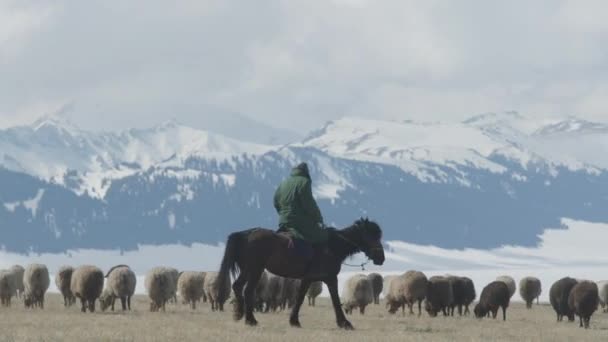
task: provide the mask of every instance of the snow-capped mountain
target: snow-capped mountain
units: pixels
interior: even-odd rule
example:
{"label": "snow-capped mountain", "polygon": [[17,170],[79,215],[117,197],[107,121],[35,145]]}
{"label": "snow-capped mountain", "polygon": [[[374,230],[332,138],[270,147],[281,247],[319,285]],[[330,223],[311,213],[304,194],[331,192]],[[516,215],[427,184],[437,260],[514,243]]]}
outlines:
{"label": "snow-capped mountain", "polygon": [[314,190],[328,223],[341,226],[368,215],[382,224],[386,238],[447,247],[495,247],[507,244],[534,245],[544,228],[559,226],[562,217],[592,221],[607,221],[608,183],[608,131],[604,125],[568,118],[561,120],[529,120],[514,112],[481,115],[459,123],[394,122],[354,118],[346,118],[330,122],[301,141],[281,146],[256,144],[185,126],[172,121],[147,129],[100,133],[83,130],[61,119],[46,117],[30,125],[0,130],[0,224],[5,234],[4,249],[18,251],[61,251],[71,248],[113,248],[130,249],[142,244],[190,243],[197,242],[217,243],[224,240],[228,232],[253,226],[273,227],[276,220],[271,198],[276,186],[288,173],[291,166],[301,161],[309,162],[314,180]]}

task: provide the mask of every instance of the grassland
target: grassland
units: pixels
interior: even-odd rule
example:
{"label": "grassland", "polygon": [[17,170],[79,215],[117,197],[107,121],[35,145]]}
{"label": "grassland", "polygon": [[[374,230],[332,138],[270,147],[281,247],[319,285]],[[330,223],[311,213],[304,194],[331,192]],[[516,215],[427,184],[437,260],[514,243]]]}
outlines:
{"label": "grassland", "polygon": [[248,328],[241,322],[232,321],[230,312],[212,312],[206,303],[193,312],[183,305],[169,305],[166,313],[151,313],[147,311],[148,303],[146,297],[138,296],[134,302],[134,310],[128,313],[116,312],[101,312],[82,314],[77,306],[65,309],[59,296],[52,294],[47,296],[46,310],[25,310],[20,302],[14,300],[12,308],[0,308],[0,340],[5,341],[229,341],[357,341],[579,341],[600,341],[608,339],[608,315],[598,311],[592,318],[591,330],[579,329],[577,323],[556,323],[554,314],[549,306],[541,305],[529,310],[519,303],[514,303],[508,312],[507,322],[485,319],[481,321],[470,317],[445,318],[441,317],[433,319],[425,315],[419,318],[415,316],[388,315],[382,305],[371,306],[363,317],[355,313],[349,318],[357,330],[350,332],[342,331],[336,328],[330,302],[325,299],[318,300],[317,307],[303,307],[301,318],[303,329],[289,328],[287,313],[258,314],[259,327]]}

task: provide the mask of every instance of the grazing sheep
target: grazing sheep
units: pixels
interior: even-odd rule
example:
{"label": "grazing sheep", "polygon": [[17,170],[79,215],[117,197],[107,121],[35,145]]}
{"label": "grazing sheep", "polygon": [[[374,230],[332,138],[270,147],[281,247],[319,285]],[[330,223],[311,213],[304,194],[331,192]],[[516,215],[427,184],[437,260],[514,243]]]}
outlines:
{"label": "grazing sheep", "polygon": [[287,279],[273,274],[268,272],[266,285],[260,293],[261,299],[265,305],[264,312],[268,312],[270,311],[275,312],[281,308],[284,297],[284,287]]}
{"label": "grazing sheep", "polygon": [[510,294],[510,297],[512,297],[516,291],[516,284],[515,280],[511,277],[506,275],[504,275],[496,278],[496,281],[500,281],[504,282],[507,286]]}
{"label": "grazing sheep", "polygon": [[285,278],[284,283],[283,299],[281,306],[282,309],[288,308],[292,308],[293,305],[295,305],[296,300],[301,281],[299,279]]}
{"label": "grazing sheep", "polygon": [[45,294],[49,287],[50,283],[49,273],[47,267],[41,264],[31,264],[26,267],[23,278],[24,288],[24,304],[26,308],[37,307],[44,308],[44,300]]}
{"label": "grazing sheep", "polygon": [[409,308],[410,314],[414,314],[413,306],[417,301],[419,311],[418,316],[420,316],[422,311],[422,301],[426,298],[428,283],[427,277],[422,272],[416,271],[407,271],[405,274],[385,279],[389,286],[389,290],[385,296],[389,309],[389,313],[394,314],[401,307],[403,315],[406,303]]}
{"label": "grazing sheep", "polygon": [[444,316],[449,316],[448,309],[452,306],[453,300],[453,294],[452,285],[446,277],[439,276],[435,276],[430,278],[427,284],[427,289],[425,303],[425,309],[430,317],[436,317],[439,312],[443,312]]}
{"label": "grazing sheep", "polygon": [[579,326],[587,329],[589,328],[590,318],[597,309],[599,301],[599,293],[597,285],[593,282],[589,281],[581,281],[574,286],[570,292],[568,302],[570,310],[579,316]]}
{"label": "grazing sheep", "polygon": [[13,280],[14,282],[13,287],[14,293],[12,294],[18,298],[22,298],[24,291],[24,285],[23,278],[25,270],[21,265],[14,265],[9,268],[10,272],[14,274]]}
{"label": "grazing sheep", "polygon": [[322,283],[321,281],[317,281],[311,283],[307,292],[308,302],[309,306],[315,306],[316,302],[316,298],[321,294],[322,290]]}
{"label": "grazing sheep", "polygon": [[179,271],[176,269],[171,267],[167,267],[168,270],[170,275],[173,282],[173,287],[176,291],[172,294],[172,298],[170,300],[171,303],[177,304],[177,284],[179,276]]}
{"label": "grazing sheep", "polygon": [[367,305],[372,303],[374,298],[373,285],[366,275],[353,275],[346,283],[343,292],[344,294],[343,307],[346,314],[351,314],[354,308],[358,307],[362,316],[365,312],[365,309]]}
{"label": "grazing sheep", "polygon": [[63,266],[59,268],[55,277],[55,283],[57,288],[63,296],[64,302],[64,307],[69,307],[75,303],[76,299],[71,290],[71,279],[74,269],[73,267],[69,266]]}
{"label": "grazing sheep", "polygon": [[464,313],[467,316],[470,312],[469,307],[472,302],[476,299],[476,292],[475,287],[473,282],[470,278],[466,277],[460,277],[463,281],[465,294],[463,298],[463,304],[465,308]]}
{"label": "grazing sheep", "polygon": [[608,312],[608,281],[601,281],[597,282],[599,293],[599,302],[603,310],[603,312]]}
{"label": "grazing sheep", "polygon": [[118,265],[113,267],[106,273],[105,278],[107,278],[106,287],[100,297],[100,304],[102,311],[105,311],[110,305],[113,312],[114,310],[115,301],[118,297],[121,301],[121,306],[123,311],[127,310],[131,310],[131,298],[134,294],[137,280],[134,272],[126,265]]}
{"label": "grazing sheep", "polygon": [[550,291],[550,302],[557,315],[557,322],[562,321],[564,316],[568,317],[568,321],[574,321],[574,312],[570,309],[568,300],[571,289],[577,284],[577,280],[569,277],[565,277],[557,281],[551,286]]}
{"label": "grazing sheep", "polygon": [[187,271],[180,274],[178,281],[178,289],[184,303],[190,304],[191,309],[194,310],[196,309],[196,302],[200,301],[203,295],[204,291],[205,273],[199,272]]}
{"label": "grazing sheep", "polygon": [[11,306],[11,298],[15,292],[14,288],[15,282],[14,280],[15,274],[8,270],[0,270],[0,302],[2,306],[9,307]]}
{"label": "grazing sheep", "polygon": [[212,311],[220,310],[218,311],[224,311],[224,303],[218,299],[224,298],[224,302],[228,297],[231,292],[231,286],[230,281],[223,282],[226,284],[224,289],[219,288],[220,284],[219,273],[217,272],[207,272],[204,283],[204,290],[207,297],[211,304]]}
{"label": "grazing sheep", "polygon": [[451,275],[447,275],[447,280],[449,281],[452,288],[453,298],[452,304],[449,309],[450,309],[450,315],[454,317],[455,310],[457,306],[458,309],[458,313],[461,317],[463,313],[463,306],[466,306],[467,294],[466,290],[466,286],[464,278]]}
{"label": "grazing sheep", "polygon": [[[260,278],[256,287],[255,294],[255,309],[259,312],[264,312],[264,303],[263,294],[265,290],[268,285],[268,272],[265,270],[260,277]],[[234,296],[233,295],[233,300],[231,302],[233,305],[236,300],[236,297]]]}
{"label": "grazing sheep", "polygon": [[144,285],[148,294],[148,296],[151,300],[150,307],[150,311],[155,312],[162,310],[164,313],[166,303],[171,299],[176,291],[173,279],[172,269],[165,267],[155,267],[147,272],[145,279]]}
{"label": "grazing sheep", "polygon": [[95,303],[102,293],[104,282],[104,275],[102,271],[95,266],[89,265],[81,266],[75,269],[72,274],[70,288],[75,297],[80,299],[81,303],[81,311],[84,312],[88,309],[91,313],[95,311]]}
{"label": "grazing sheep", "polygon": [[384,281],[381,275],[377,273],[372,273],[368,275],[368,279],[371,281],[373,289],[374,299],[374,304],[379,304],[380,302],[380,294],[382,293],[383,287],[383,281]]}
{"label": "grazing sheep", "polygon": [[382,293],[386,299],[390,288],[390,284],[392,281],[393,280],[399,276],[395,275],[388,275],[383,277],[383,289]]}
{"label": "grazing sheep", "polygon": [[498,308],[502,308],[503,314],[503,321],[506,321],[506,311],[509,305],[511,296],[508,286],[504,281],[494,281],[489,284],[482,290],[479,303],[475,306],[474,311],[476,318],[483,318],[491,312],[494,319],[496,319]]}
{"label": "grazing sheep", "polygon": [[532,308],[532,305],[535,299],[538,299],[542,291],[541,286],[541,282],[538,278],[532,277],[525,277],[520,280],[519,289],[520,294],[522,298],[526,303],[526,307],[529,309]]}

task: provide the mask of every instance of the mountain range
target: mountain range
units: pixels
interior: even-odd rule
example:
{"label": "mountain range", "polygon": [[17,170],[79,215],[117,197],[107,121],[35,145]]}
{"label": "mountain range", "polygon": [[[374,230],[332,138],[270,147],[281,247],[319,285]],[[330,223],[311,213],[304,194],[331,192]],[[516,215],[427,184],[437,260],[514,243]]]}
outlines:
{"label": "mountain range", "polygon": [[245,141],[169,121],[148,129],[131,129],[119,132],[98,132],[83,130],[63,119],[49,116],[28,125],[0,130],[0,227],[3,233],[2,249],[18,252],[58,252],[81,248],[133,250],[142,245],[209,243],[223,242],[229,232],[256,226],[273,227],[277,224],[271,198],[277,185],[299,161],[309,162],[315,193],[328,225],[345,226],[361,216],[368,216],[380,223],[388,239],[448,248],[492,248],[505,245],[533,246],[540,242],[539,235],[547,228],[559,228],[564,217],[595,222],[608,222],[608,126],[575,118],[538,120],[526,118],[514,112],[481,114],[459,123],[372,120],[357,118],[347,118],[331,121],[301,140],[283,145],[270,145]]}

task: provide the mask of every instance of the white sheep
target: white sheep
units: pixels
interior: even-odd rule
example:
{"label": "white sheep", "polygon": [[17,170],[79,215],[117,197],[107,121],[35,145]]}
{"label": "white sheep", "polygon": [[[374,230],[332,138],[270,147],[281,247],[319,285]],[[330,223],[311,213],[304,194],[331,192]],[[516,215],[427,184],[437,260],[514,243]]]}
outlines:
{"label": "white sheep", "polygon": [[57,288],[63,296],[64,300],[64,306],[66,307],[70,306],[74,304],[76,299],[70,289],[71,283],[71,279],[74,269],[73,267],[69,266],[62,266],[56,274],[55,279],[55,283]]}
{"label": "white sheep", "polygon": [[72,274],[70,288],[75,297],[80,299],[81,303],[81,311],[86,313],[87,307],[90,313],[95,312],[95,303],[102,293],[104,281],[104,275],[102,271],[95,266],[89,265],[84,265],[75,269]]}
{"label": "white sheep", "polygon": [[41,264],[31,264],[26,267],[23,278],[24,288],[24,303],[26,308],[36,307],[44,308],[44,300],[45,294],[49,287],[50,283],[50,279],[48,270],[46,266]]}
{"label": "white sheep", "polygon": [[422,310],[422,302],[426,297],[427,292],[428,280],[425,274],[419,271],[411,270],[402,275],[392,278],[384,279],[388,284],[388,291],[385,296],[386,302],[389,309],[389,313],[394,313],[401,307],[403,314],[406,303],[411,314],[414,314],[413,307],[414,303],[418,303],[418,314],[420,317]]}
{"label": "white sheep", "polygon": [[13,296],[15,296],[19,298],[23,296],[24,291],[24,287],[23,278],[25,270],[21,265],[14,265],[9,268],[9,271],[13,273],[14,274],[13,281],[14,281],[13,288],[14,291]]}
{"label": "white sheep", "polygon": [[224,311],[224,302],[219,300],[223,298],[224,300],[228,299],[230,292],[231,292],[230,281],[223,282],[226,284],[225,289],[220,289],[219,286],[220,281],[218,272],[207,272],[205,277],[204,286],[205,294],[210,302],[212,307],[212,311],[217,311],[215,310]]}
{"label": "white sheep", "polygon": [[188,271],[180,273],[178,280],[178,289],[181,296],[184,304],[190,304],[192,310],[196,310],[196,302],[200,301],[204,294],[204,286],[206,273],[203,272]]}
{"label": "white sheep", "polygon": [[507,286],[511,297],[513,296],[516,291],[516,285],[515,280],[511,277],[507,275],[503,275],[496,278],[496,281],[500,281],[504,282]]}
{"label": "white sheep", "polygon": [[373,285],[366,275],[359,274],[352,277],[346,282],[343,293],[344,295],[343,305],[345,313],[350,314],[352,313],[353,309],[358,307],[362,316],[365,312],[366,306],[374,302]]}
{"label": "white sheep", "polygon": [[106,281],[106,286],[100,297],[100,305],[103,312],[110,306],[112,311],[114,311],[115,301],[118,297],[121,301],[121,306],[123,311],[127,310],[131,310],[131,298],[134,294],[137,281],[135,273],[126,265],[118,265],[111,268],[105,275]]}
{"label": "white sheep", "polygon": [[601,281],[597,282],[597,284],[599,291],[599,302],[603,310],[603,312],[608,312],[608,280],[604,280],[606,281]]}
{"label": "white sheep", "polygon": [[168,301],[173,298],[173,297],[176,292],[176,284],[173,277],[173,272],[171,268],[163,267],[157,267],[148,271],[145,278],[145,287],[149,297],[151,300],[150,311],[158,311],[160,310],[165,311],[165,306]]}

